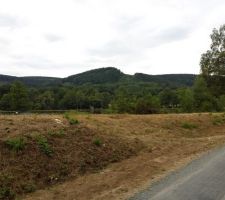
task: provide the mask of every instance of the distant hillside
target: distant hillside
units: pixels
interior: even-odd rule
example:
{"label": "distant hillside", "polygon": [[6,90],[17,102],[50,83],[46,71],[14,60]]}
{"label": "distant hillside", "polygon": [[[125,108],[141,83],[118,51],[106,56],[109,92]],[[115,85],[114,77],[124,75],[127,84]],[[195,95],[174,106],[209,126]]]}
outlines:
{"label": "distant hillside", "polygon": [[46,86],[55,86],[61,84],[79,85],[88,84],[110,84],[127,82],[131,83],[140,82],[148,82],[157,83],[161,85],[182,86],[192,86],[196,75],[190,74],[177,74],[155,75],[150,75],[141,73],[137,73],[133,75],[129,75],[122,73],[119,69],[112,67],[108,67],[106,68],[101,68],[88,71],[74,75],[64,78],[44,77],[36,76],[24,77],[20,77],[4,75],[0,75],[0,84],[6,84],[11,83],[17,80],[20,81],[29,86],[35,86],[39,87]]}
{"label": "distant hillside", "polygon": [[12,76],[4,75],[0,75],[0,84],[9,84],[15,81],[20,81],[24,83],[25,85],[32,86],[49,86],[56,85],[61,83],[61,79],[60,78],[46,77],[37,76],[21,77]]}
{"label": "distant hillside", "polygon": [[149,75],[140,73],[136,73],[134,76],[134,79],[139,81],[148,82],[152,82],[160,84],[172,85],[179,86],[192,86],[194,81],[196,77],[196,75],[192,74],[174,74],[156,75]]}
{"label": "distant hillside", "polygon": [[94,84],[98,84],[111,83],[119,82],[122,77],[126,75],[116,68],[110,67],[106,67],[108,68],[101,68],[88,71],[78,74],[70,76],[64,79],[63,82],[66,83],[66,82],[80,85],[88,83]]}

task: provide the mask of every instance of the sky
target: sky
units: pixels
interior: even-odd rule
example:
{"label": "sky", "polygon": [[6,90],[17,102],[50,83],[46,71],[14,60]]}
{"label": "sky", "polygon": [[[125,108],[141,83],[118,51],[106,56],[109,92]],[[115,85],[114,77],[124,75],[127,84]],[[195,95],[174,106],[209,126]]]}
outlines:
{"label": "sky", "polygon": [[0,0],[0,74],[14,75],[19,76],[41,76],[64,77],[100,67],[115,67],[128,74],[133,74],[137,72],[152,74],[189,73],[199,73],[200,69],[199,65],[201,54],[205,52],[210,46],[210,35],[213,28],[218,28],[225,23],[225,0]]}

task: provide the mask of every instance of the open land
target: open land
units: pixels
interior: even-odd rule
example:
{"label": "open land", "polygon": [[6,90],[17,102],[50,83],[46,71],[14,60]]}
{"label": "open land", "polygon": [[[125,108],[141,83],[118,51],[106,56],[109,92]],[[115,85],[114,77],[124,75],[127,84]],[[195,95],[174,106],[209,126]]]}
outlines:
{"label": "open land", "polygon": [[224,145],[225,141],[225,115],[221,113],[215,114],[209,113],[197,114],[130,115],[126,114],[120,115],[114,114],[102,115],[80,114],[69,113],[68,116],[58,115],[0,115],[0,199],[53,199],[77,199],[81,200],[90,199],[126,199],[172,171],[186,164],[199,155],[212,149]]}

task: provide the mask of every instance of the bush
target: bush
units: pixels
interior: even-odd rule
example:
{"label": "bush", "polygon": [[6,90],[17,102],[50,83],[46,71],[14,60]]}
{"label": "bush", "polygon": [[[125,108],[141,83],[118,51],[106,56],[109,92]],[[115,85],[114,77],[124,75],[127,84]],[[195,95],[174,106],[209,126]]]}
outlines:
{"label": "bush", "polygon": [[17,152],[23,150],[25,148],[25,144],[26,144],[23,138],[12,138],[14,139],[9,139],[5,142],[8,147],[12,150]]}

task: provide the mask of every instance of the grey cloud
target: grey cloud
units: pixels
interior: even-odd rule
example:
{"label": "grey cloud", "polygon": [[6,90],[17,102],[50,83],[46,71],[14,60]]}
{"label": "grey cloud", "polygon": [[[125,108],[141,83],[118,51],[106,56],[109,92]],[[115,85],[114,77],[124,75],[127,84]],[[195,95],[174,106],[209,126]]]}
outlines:
{"label": "grey cloud", "polygon": [[47,41],[51,42],[55,42],[62,41],[64,38],[58,35],[52,34],[47,34],[44,36]]}
{"label": "grey cloud", "polygon": [[127,55],[131,56],[143,54],[146,49],[158,47],[162,45],[187,38],[189,34],[192,30],[190,27],[183,27],[177,26],[179,27],[172,27],[165,29],[155,31],[155,32],[151,30],[147,30],[143,32],[139,32],[138,34],[128,35],[117,39],[110,42],[99,48],[95,49],[91,49],[89,50],[89,54],[95,56],[106,56],[110,57],[119,56],[127,56]]}
{"label": "grey cloud", "polygon": [[139,24],[143,21],[143,18],[139,17],[124,16],[120,16],[113,25],[114,25],[115,28],[119,31],[128,31],[134,29],[136,29]]}
{"label": "grey cloud", "polygon": [[0,27],[12,28],[19,27],[22,25],[24,25],[24,21],[23,23],[22,20],[18,18],[11,15],[5,14],[0,14]]}
{"label": "grey cloud", "polygon": [[13,61],[14,59],[13,64],[19,67],[27,67],[39,69],[45,69],[45,68],[50,66],[52,63],[47,59],[40,56],[22,56],[14,55],[13,57],[12,55]]}
{"label": "grey cloud", "polygon": [[8,39],[0,37],[0,45],[3,46],[7,46],[11,43],[10,42]]}

